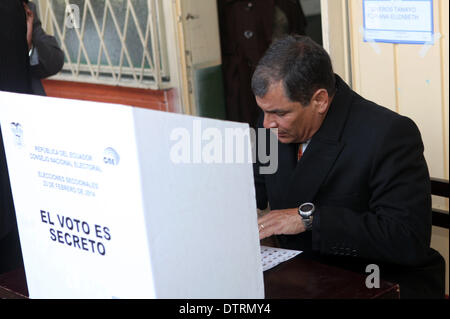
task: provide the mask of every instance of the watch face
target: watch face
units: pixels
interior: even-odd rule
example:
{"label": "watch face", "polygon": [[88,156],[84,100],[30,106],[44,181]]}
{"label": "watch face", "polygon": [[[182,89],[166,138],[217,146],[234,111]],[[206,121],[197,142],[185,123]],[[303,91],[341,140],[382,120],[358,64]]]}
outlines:
{"label": "watch face", "polygon": [[304,218],[308,218],[313,214],[314,210],[314,205],[311,203],[303,203],[299,208],[299,214]]}
{"label": "watch face", "polygon": [[301,205],[300,210],[303,213],[307,213],[312,211],[314,207],[312,204],[303,204],[305,205]]}

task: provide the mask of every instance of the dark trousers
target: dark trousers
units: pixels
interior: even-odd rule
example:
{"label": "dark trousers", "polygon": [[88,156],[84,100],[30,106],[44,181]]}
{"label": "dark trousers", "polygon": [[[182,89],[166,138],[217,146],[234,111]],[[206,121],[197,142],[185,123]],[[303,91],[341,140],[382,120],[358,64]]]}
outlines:
{"label": "dark trousers", "polygon": [[14,226],[12,230],[4,237],[0,239],[0,274],[8,272],[14,270],[23,266],[22,254],[21,249],[17,226]]}

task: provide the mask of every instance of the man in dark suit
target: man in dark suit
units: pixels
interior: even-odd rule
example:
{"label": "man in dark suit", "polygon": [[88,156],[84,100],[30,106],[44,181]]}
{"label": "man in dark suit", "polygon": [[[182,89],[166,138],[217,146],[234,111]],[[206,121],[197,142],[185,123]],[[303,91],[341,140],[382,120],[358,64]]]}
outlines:
{"label": "man in dark suit", "polygon": [[52,36],[47,34],[42,28],[41,22],[37,13],[35,4],[26,0],[23,1],[27,17],[27,40],[30,58],[32,81],[31,83],[33,94],[42,95],[46,95],[44,88],[40,80],[56,74],[61,70],[64,64],[64,53],[60,48],[56,39]]}
{"label": "man in dark suit", "polygon": [[430,248],[431,232],[431,202],[429,174],[423,154],[424,149],[419,131],[413,121],[363,98],[350,89],[333,71],[330,59],[326,51],[307,37],[289,36],[272,45],[261,60],[252,79],[252,86],[258,104],[264,113],[262,124],[265,128],[278,130],[278,170],[273,174],[261,175],[259,161],[255,165],[255,183],[258,209],[265,209],[269,203],[271,211],[258,220],[261,239],[276,235],[282,247],[303,250],[303,256],[363,273],[369,264],[377,264],[380,270],[381,279],[399,283],[401,298],[439,298],[444,296],[445,262],[440,254]]}

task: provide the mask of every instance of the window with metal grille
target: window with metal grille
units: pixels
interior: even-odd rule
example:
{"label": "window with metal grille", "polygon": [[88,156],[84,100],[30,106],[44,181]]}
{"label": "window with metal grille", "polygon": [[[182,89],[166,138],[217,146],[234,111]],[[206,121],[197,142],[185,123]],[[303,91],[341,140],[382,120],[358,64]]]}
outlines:
{"label": "window with metal grille", "polygon": [[157,89],[170,87],[169,65],[165,40],[164,16],[162,10],[162,0],[35,0],[43,27],[46,31],[55,36],[65,54],[65,63],[62,71],[53,78],[64,80]]}

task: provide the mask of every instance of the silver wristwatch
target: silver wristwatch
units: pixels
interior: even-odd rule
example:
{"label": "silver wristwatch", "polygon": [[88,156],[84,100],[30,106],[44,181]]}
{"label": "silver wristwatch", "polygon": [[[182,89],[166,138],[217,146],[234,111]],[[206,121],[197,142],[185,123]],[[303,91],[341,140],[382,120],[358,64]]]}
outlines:
{"label": "silver wristwatch", "polygon": [[306,230],[311,230],[312,226],[313,219],[313,215],[315,208],[315,207],[313,203],[304,203],[299,206],[298,211],[298,212],[302,219],[305,226]]}

